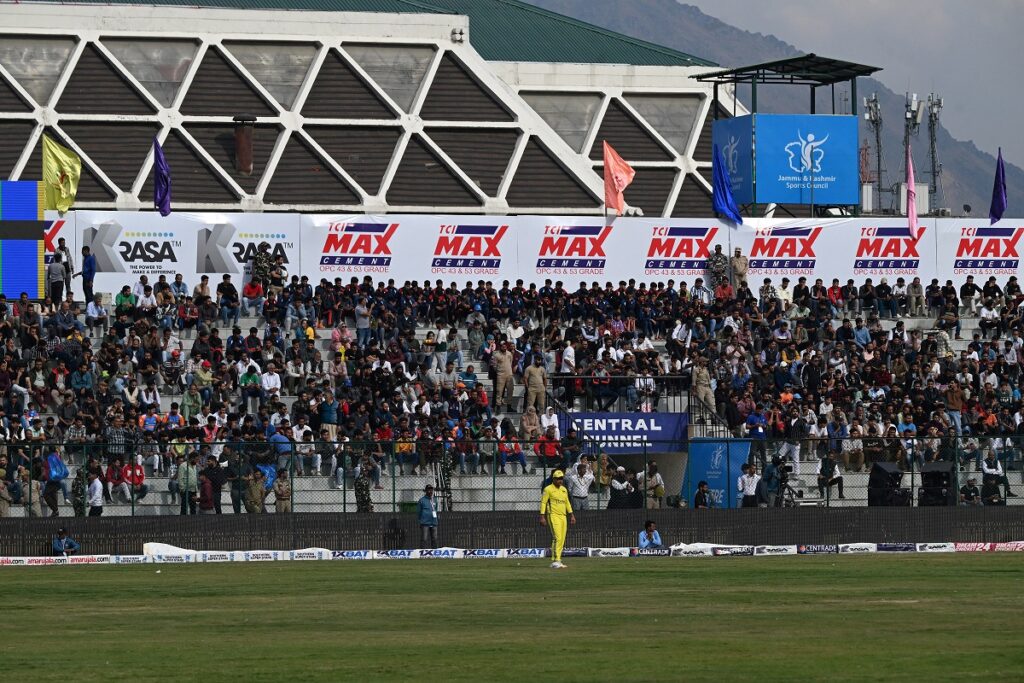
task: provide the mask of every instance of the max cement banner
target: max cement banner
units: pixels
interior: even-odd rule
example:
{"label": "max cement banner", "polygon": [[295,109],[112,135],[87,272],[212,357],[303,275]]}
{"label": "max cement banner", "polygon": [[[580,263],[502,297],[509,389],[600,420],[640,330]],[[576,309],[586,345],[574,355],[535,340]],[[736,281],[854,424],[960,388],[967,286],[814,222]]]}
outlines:
{"label": "max cement banner", "polygon": [[593,282],[685,280],[691,286],[696,277],[706,277],[706,261],[718,245],[730,256],[737,247],[750,258],[748,280],[754,290],[767,277],[778,283],[782,277],[832,280],[895,279],[919,277],[926,284],[933,278],[958,280],[970,272],[980,279],[995,274],[1001,281],[1019,269],[1024,219],[1005,219],[991,227],[982,219],[922,219],[920,237],[910,238],[904,218],[750,219],[741,227],[709,219],[653,219],[617,218],[607,225],[598,217],[389,215],[385,216],[267,214],[175,213],[164,219],[153,212],[109,212],[79,211],[64,215],[61,230],[80,265],[80,248],[89,245],[97,256],[98,270],[94,290],[109,294],[147,274],[151,280],[180,273],[190,288],[196,285],[200,274],[208,273],[214,286],[228,272],[238,287],[256,245],[265,240],[286,259],[290,274],[306,274],[314,284],[327,279],[371,276],[374,280],[464,282],[482,280],[562,281],[567,288]]}

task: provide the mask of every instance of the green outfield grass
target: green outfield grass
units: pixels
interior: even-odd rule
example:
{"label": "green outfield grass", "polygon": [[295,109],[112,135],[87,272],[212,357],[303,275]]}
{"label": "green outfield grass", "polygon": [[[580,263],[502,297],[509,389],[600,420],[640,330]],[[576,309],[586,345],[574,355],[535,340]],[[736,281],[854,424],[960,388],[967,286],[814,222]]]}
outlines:
{"label": "green outfield grass", "polygon": [[555,572],[540,560],[282,562],[278,563],[9,568],[0,570],[5,635],[0,642],[4,680],[199,680],[208,681],[357,680],[487,681],[876,680],[1024,680],[1024,556],[1009,554],[675,559],[566,559],[569,569]]}

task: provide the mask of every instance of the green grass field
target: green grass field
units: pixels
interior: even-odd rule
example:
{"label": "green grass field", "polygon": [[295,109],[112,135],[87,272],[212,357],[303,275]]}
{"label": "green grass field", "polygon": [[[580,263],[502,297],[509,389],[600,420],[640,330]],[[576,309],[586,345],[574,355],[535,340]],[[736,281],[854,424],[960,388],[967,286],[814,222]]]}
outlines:
{"label": "green grass field", "polygon": [[5,680],[204,680],[208,681],[357,680],[492,681],[869,680],[1023,680],[1024,557],[1010,554],[675,559],[567,559],[568,571],[549,570],[547,560],[373,561],[14,568],[0,570],[5,630],[0,653]]}

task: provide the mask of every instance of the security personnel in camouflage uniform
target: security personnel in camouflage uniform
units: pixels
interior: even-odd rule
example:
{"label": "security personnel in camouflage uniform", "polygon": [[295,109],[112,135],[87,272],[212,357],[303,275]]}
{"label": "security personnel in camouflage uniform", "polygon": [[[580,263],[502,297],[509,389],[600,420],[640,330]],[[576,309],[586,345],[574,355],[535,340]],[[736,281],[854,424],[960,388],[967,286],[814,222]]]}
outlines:
{"label": "security personnel in camouflage uniform", "polygon": [[709,275],[709,283],[712,289],[727,278],[728,264],[728,257],[723,253],[721,244],[715,246],[715,251],[707,258],[707,268]]}
{"label": "security personnel in camouflage uniform", "polygon": [[452,453],[452,448],[448,447],[451,444],[442,444],[440,460],[440,488],[445,507],[449,511],[453,509],[452,502],[451,485],[454,466],[454,459]]}
{"label": "security personnel in camouflage uniform", "polygon": [[256,252],[253,257],[251,278],[265,284],[269,283],[270,272],[273,265],[273,260],[270,249],[270,244],[264,241],[259,244]]}
{"label": "security personnel in camouflage uniform", "polygon": [[82,517],[86,516],[86,504],[87,484],[84,467],[79,467],[77,471],[71,487],[73,509],[75,517]]}
{"label": "security personnel in camouflage uniform", "polygon": [[360,475],[355,479],[354,488],[357,510],[357,512],[373,512],[373,508],[371,498],[371,489],[370,476],[365,470],[361,470]]}

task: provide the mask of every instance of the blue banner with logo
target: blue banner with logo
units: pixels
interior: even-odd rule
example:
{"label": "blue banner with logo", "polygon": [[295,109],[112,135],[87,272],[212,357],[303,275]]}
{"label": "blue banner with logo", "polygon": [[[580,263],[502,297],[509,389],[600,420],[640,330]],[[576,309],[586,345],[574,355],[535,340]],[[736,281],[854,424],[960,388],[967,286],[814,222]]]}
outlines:
{"label": "blue banner with logo", "polygon": [[729,176],[733,199],[737,205],[748,204],[754,202],[754,177],[753,116],[742,116],[714,121],[712,127],[712,143],[718,147]]}
{"label": "blue banner with logo", "polygon": [[560,416],[560,430],[562,436],[566,435],[571,424],[582,436],[598,442],[607,454],[629,454],[677,452],[682,450],[687,435],[688,413],[601,413],[581,412]]}
{"label": "blue banner with logo", "polygon": [[854,116],[822,115],[782,115],[758,114],[754,116],[755,147],[755,183],[756,201],[762,203],[814,204],[821,205],[853,205],[859,202],[858,118]]}
{"label": "blue banner with logo", "polygon": [[699,481],[706,481],[713,507],[720,508],[739,507],[742,501],[736,490],[737,479],[742,475],[742,466],[748,461],[750,446],[749,441],[737,440],[716,440],[690,439],[689,444],[687,467],[680,495],[691,506]]}

